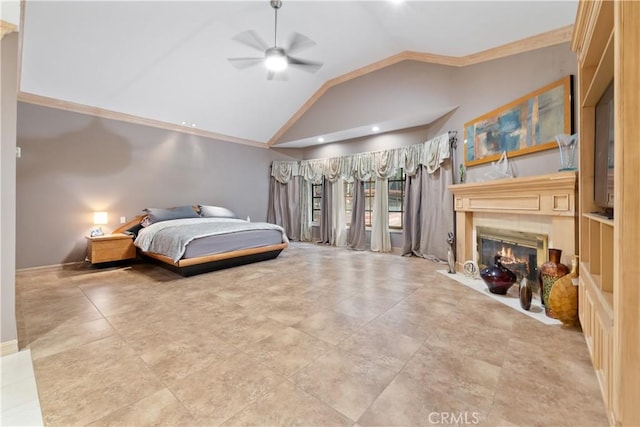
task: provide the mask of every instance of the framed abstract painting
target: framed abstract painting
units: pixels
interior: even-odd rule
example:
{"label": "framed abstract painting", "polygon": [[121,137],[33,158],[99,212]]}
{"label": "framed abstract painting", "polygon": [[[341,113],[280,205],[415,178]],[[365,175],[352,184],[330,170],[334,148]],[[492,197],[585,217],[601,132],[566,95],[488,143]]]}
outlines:
{"label": "framed abstract painting", "polygon": [[567,76],[562,79],[552,83],[464,124],[464,148],[465,166],[473,166],[498,160],[505,151],[508,158],[558,147],[554,136],[561,134],[573,134],[573,114],[572,101],[573,81],[572,76]]}

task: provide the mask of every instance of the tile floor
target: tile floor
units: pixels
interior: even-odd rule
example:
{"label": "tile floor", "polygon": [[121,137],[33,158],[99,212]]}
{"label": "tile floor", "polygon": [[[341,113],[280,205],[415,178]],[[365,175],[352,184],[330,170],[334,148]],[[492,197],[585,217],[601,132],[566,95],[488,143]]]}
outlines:
{"label": "tile floor", "polygon": [[78,425],[269,425],[360,426],[457,425],[605,426],[608,422],[582,333],[538,322],[436,272],[443,267],[421,259],[294,243],[275,260],[184,278],[155,265],[140,263],[118,268],[98,269],[86,265],[17,273],[18,346],[31,350],[44,423],[57,426]]}

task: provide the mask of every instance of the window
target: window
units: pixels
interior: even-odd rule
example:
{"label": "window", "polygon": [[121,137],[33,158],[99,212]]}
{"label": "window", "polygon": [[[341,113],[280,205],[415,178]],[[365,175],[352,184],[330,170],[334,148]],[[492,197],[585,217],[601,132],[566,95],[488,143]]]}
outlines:
{"label": "window", "polygon": [[312,203],[311,207],[312,211],[312,222],[318,222],[320,219],[321,200],[322,196],[322,184],[312,184]]}
{"label": "window", "polygon": [[[399,169],[397,174],[388,179],[388,204],[389,226],[392,229],[402,229],[403,223],[404,190],[405,176],[403,169]],[[375,193],[375,181],[372,179],[364,182],[365,204],[365,227],[371,227],[372,221],[373,202]],[[349,227],[351,219],[353,202],[353,183],[345,183],[345,206],[346,222]]]}
{"label": "window", "polygon": [[388,203],[389,225],[390,229],[403,229],[403,216],[405,177],[404,170],[400,168],[397,172],[396,175],[388,179]]}

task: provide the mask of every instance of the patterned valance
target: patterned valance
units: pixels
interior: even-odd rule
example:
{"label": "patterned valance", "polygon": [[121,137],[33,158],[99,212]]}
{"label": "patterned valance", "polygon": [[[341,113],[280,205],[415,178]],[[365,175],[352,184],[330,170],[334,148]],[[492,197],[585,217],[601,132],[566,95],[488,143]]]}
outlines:
{"label": "patterned valance", "polygon": [[446,159],[451,157],[450,133],[448,132],[423,143],[394,149],[354,154],[347,156],[297,161],[273,161],[271,174],[278,182],[287,183],[294,176],[302,176],[305,180],[315,184],[321,183],[323,178],[326,178],[333,183],[340,178],[350,182],[354,177],[360,180],[367,180],[372,177],[387,178],[396,174],[399,168],[403,168],[406,175],[414,176],[420,165],[424,165],[429,173],[434,173]]}

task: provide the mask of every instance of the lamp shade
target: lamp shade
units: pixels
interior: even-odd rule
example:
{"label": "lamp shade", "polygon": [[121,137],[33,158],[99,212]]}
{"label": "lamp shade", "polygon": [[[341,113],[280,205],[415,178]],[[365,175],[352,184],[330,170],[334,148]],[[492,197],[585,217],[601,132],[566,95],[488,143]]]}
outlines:
{"label": "lamp shade", "polygon": [[106,212],[94,212],[93,215],[93,223],[96,225],[104,225],[108,224],[108,213]]}

